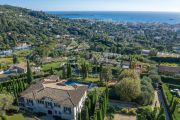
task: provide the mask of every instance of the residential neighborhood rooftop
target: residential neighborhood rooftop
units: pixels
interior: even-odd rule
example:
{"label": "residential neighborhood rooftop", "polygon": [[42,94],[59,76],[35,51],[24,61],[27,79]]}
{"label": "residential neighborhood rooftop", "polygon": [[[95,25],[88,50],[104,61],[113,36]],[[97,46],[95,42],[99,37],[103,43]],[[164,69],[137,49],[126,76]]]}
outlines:
{"label": "residential neighborhood rooftop", "polygon": [[162,72],[167,72],[175,74],[179,74],[180,72],[180,67],[168,66],[158,66],[159,71]]}
{"label": "residential neighborhood rooftop", "polygon": [[[47,98],[54,102],[59,103],[57,104],[62,104],[70,106],[77,106],[82,97],[87,90],[87,87],[85,86],[66,86],[62,84],[60,83],[62,82],[55,81],[52,83],[46,83],[47,77],[46,79],[43,80],[38,82],[35,84],[33,84],[27,89],[23,92],[21,93],[21,97],[27,98],[29,99],[42,100]],[[52,81],[55,80],[55,76],[51,76],[47,78],[50,78],[52,78]]]}

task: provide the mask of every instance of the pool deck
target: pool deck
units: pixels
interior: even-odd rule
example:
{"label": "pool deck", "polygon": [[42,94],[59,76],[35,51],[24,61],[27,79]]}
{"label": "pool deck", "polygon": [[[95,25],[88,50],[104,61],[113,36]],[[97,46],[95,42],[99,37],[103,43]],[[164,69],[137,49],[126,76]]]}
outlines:
{"label": "pool deck", "polygon": [[53,83],[43,84],[44,87],[55,88],[56,89],[69,90],[75,90],[75,87],[67,85],[62,85],[62,82],[57,82]]}
{"label": "pool deck", "polygon": [[[92,87],[92,84],[90,83],[84,83],[83,85],[83,82],[81,82],[70,80],[63,80],[59,82],[53,81],[51,81],[47,82],[47,81],[43,83],[43,86],[46,87],[58,89],[65,90],[75,90],[76,88],[76,86],[88,86],[88,88]],[[70,82],[68,84],[65,82]]]}

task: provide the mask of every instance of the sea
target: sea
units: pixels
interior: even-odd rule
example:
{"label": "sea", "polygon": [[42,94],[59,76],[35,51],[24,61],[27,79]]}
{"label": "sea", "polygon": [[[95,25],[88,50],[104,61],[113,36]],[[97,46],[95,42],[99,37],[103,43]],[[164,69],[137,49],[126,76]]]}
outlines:
{"label": "sea", "polygon": [[144,23],[162,23],[175,24],[179,24],[180,22],[180,12],[136,12],[114,11],[112,12],[108,11],[104,12],[92,11],[67,11],[52,11],[47,13],[58,15],[61,18],[78,19],[83,19],[98,20],[102,21],[119,22],[131,22],[135,23],[139,22]]}

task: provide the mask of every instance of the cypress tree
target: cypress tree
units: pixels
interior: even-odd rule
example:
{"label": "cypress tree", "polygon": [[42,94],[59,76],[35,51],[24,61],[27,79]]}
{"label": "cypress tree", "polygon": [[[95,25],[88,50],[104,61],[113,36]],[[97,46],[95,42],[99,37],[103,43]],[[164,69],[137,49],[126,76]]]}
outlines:
{"label": "cypress tree", "polygon": [[94,117],[92,116],[91,115],[90,120],[94,120]]}
{"label": "cypress tree", "polygon": [[12,88],[13,86],[13,94],[16,99],[17,97],[17,93],[16,88],[15,84],[16,86],[15,81],[13,77],[13,81],[12,84],[13,82]]}
{"label": "cypress tree", "polygon": [[101,112],[100,108],[98,111],[97,109],[97,120],[102,120]]}
{"label": "cypress tree", "polygon": [[67,78],[70,78],[72,75],[71,65],[68,63],[67,66]]}
{"label": "cypress tree", "polygon": [[15,64],[19,61],[18,60],[16,55],[13,55],[13,64]]}
{"label": "cypress tree", "polygon": [[18,95],[21,91],[21,80],[18,75],[17,78],[16,83],[17,85]]}
{"label": "cypress tree", "polygon": [[87,100],[87,101],[86,105],[88,109],[89,113],[89,116],[91,116],[91,111],[92,113],[91,109],[92,111],[91,106],[91,101],[89,97]]}
{"label": "cypress tree", "polygon": [[25,74],[23,74],[23,79],[25,84],[25,88],[28,82],[27,75]]}
{"label": "cypress tree", "polygon": [[172,111],[174,100],[174,96],[172,96],[171,102],[169,106],[171,111]]}
{"label": "cypress tree", "polygon": [[100,80],[101,82],[102,80],[102,74],[103,64],[100,64],[99,74]]}
{"label": "cypress tree", "polygon": [[27,60],[27,80],[29,85],[32,81],[33,79],[31,68],[29,62],[29,60]]}
{"label": "cypress tree", "polygon": [[81,66],[82,70],[81,69],[82,73],[83,79],[85,79],[85,68],[84,64],[85,66],[84,62]]}
{"label": "cypress tree", "polygon": [[86,107],[85,112],[85,120],[89,120],[89,114],[88,107]]}
{"label": "cypress tree", "polygon": [[81,111],[78,115],[78,120],[82,120]]}
{"label": "cypress tree", "polygon": [[174,113],[175,109],[176,109],[177,101],[175,98],[174,103],[172,106],[172,110],[171,113]]}
{"label": "cypress tree", "polygon": [[67,75],[66,74],[66,69],[67,68],[63,67],[62,74],[63,79],[66,79]]}
{"label": "cypress tree", "polygon": [[95,74],[97,74],[98,64],[96,62],[95,67]]}
{"label": "cypress tree", "polygon": [[105,115],[106,113],[108,108],[109,98],[109,91],[107,86],[106,85],[105,96],[105,102],[106,100],[105,105]]}
{"label": "cypress tree", "polygon": [[22,81],[22,85],[24,91],[26,87],[26,79],[24,75],[21,75]]}
{"label": "cypress tree", "polygon": [[50,73],[52,76],[54,73],[53,68],[51,66]]}
{"label": "cypress tree", "polygon": [[98,120],[97,117],[97,112],[95,112],[94,115],[94,120]]}
{"label": "cypress tree", "polygon": [[3,89],[2,84],[0,82],[0,93]]}
{"label": "cypress tree", "polygon": [[82,70],[82,74],[83,78],[84,79],[88,77],[88,64],[87,64],[84,62],[81,66]]}
{"label": "cypress tree", "polygon": [[102,103],[101,107],[102,105],[101,109],[102,107],[102,117],[104,120],[105,112],[105,105],[104,107],[105,104],[104,103],[106,102],[102,101],[101,105]]}
{"label": "cypress tree", "polygon": [[89,77],[88,76],[88,64],[85,63],[84,67],[85,65],[85,78]]}
{"label": "cypress tree", "polygon": [[103,120],[102,111],[102,107],[100,107],[100,120]]}

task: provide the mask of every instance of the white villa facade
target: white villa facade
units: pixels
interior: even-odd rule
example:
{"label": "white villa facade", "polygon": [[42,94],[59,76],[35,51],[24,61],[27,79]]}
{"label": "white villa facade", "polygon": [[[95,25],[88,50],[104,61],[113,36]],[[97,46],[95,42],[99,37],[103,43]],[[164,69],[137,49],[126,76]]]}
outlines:
{"label": "white villa facade", "polygon": [[40,113],[45,113],[46,115],[50,115],[54,116],[59,117],[66,120],[77,120],[78,114],[81,110],[87,96],[87,87],[85,86],[69,86],[63,85],[63,82],[59,81],[59,78],[54,76],[50,76],[50,77],[45,79],[42,81],[30,86],[28,89],[21,93],[21,96],[19,100],[19,106],[23,109],[33,112]]}

